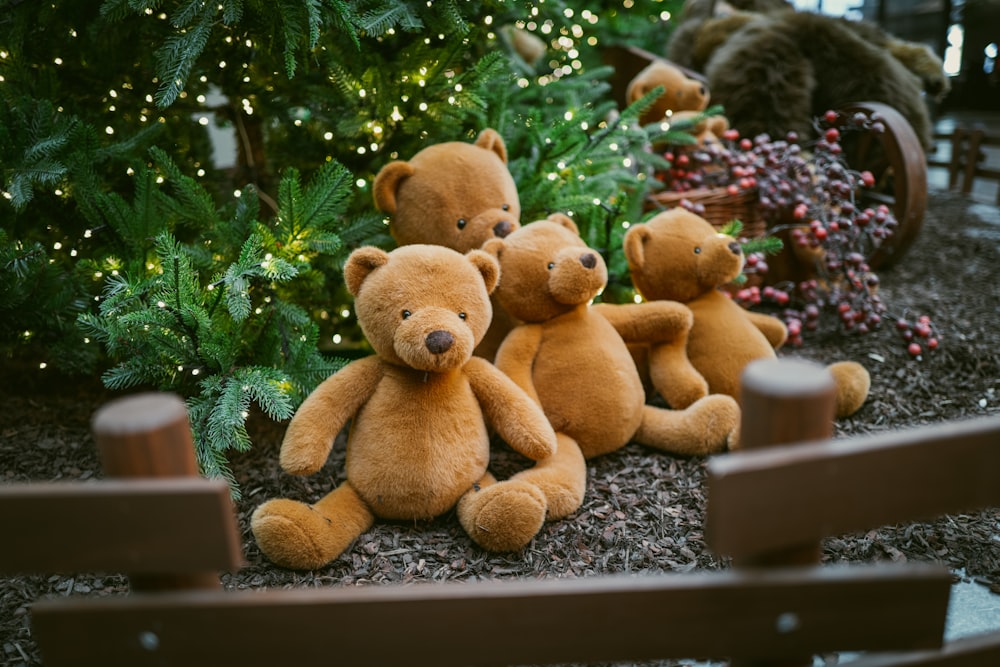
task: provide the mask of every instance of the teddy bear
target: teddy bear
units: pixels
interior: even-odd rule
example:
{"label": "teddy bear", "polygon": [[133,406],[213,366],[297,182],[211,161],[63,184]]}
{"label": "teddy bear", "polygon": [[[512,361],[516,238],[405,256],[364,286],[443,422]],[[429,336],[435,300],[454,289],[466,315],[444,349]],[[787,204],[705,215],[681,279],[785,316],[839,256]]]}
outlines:
{"label": "teddy bear", "polygon": [[674,123],[681,121],[697,121],[688,131],[699,143],[718,142],[729,127],[728,121],[724,116],[716,115],[697,120],[708,107],[711,97],[709,90],[705,82],[689,76],[681,68],[663,59],[655,58],[628,82],[626,92],[626,103],[631,105],[661,85],[664,89],[649,108],[640,115],[640,124],[646,125],[667,119]]}
{"label": "teddy bear", "polygon": [[[779,318],[745,309],[720,288],[740,275],[745,259],[741,245],[732,237],[722,234],[709,222],[684,208],[678,207],[658,213],[646,222],[631,226],[624,235],[623,249],[634,287],[647,302],[667,300],[686,304],[693,313],[693,324],[687,340],[687,356],[694,367],[706,380],[709,392],[724,394],[739,399],[742,371],[751,361],[776,357],[787,336],[787,328]],[[836,384],[836,416],[847,417],[857,411],[868,397],[871,377],[863,365],[854,361],[840,361],[827,366]],[[649,376],[654,387],[671,407],[682,407],[700,396],[698,392],[685,394],[670,382],[670,375],[662,359],[672,360],[672,351],[662,352],[654,345],[648,354]]]}
{"label": "teddy bear", "polygon": [[849,20],[798,10],[782,0],[733,0],[729,3],[712,0],[687,0],[680,20],[668,38],[666,56],[673,62],[704,74],[712,91],[714,103],[722,105],[731,125],[744,136],[753,137],[764,132],[777,139],[792,131],[803,137],[814,136],[813,120],[829,111],[863,100],[885,103],[900,112],[927,150],[933,146],[932,122],[924,94],[943,98],[950,86],[941,61],[927,46],[898,39],[870,22]]}
{"label": "teddy bear", "polygon": [[[685,360],[685,337],[691,323],[691,311],[679,304],[666,302],[618,305],[590,303],[607,284],[608,274],[604,258],[584,243],[573,220],[558,212],[543,220],[528,223],[504,238],[487,240],[482,249],[497,258],[503,276],[497,291],[498,300],[521,322],[504,338],[494,364],[539,403],[559,438],[555,454],[479,493],[487,496],[503,492],[503,484],[514,482],[536,484],[546,496],[551,508],[548,519],[569,513],[580,507],[586,483],[586,459],[616,451],[633,441],[667,453],[695,456],[724,451],[738,426],[739,408],[734,400],[726,396],[707,396],[681,411],[645,405],[645,390],[626,343],[632,341],[657,341],[677,354],[676,382],[700,384],[704,381]],[[464,525],[476,537],[478,526]]]}
{"label": "teddy bear", "polygon": [[414,244],[387,251],[366,245],[351,253],[344,268],[345,285],[354,298],[358,321],[375,354],[351,362],[315,388],[295,413],[284,435],[279,457],[281,467],[290,474],[312,475],[324,465],[337,435],[350,420],[345,463],[346,480],[313,504],[286,498],[268,500],[252,513],[251,529],[262,552],[276,564],[293,569],[316,569],[336,558],[376,520],[428,520],[457,508],[462,524],[485,522],[462,512],[486,511],[493,519],[493,544],[525,545],[539,531],[545,519],[546,500],[535,486],[514,481],[505,484],[505,492],[484,509],[481,504],[461,507],[462,498],[495,482],[488,470],[492,431],[529,460],[549,458],[556,449],[556,436],[544,413],[519,387],[488,361],[472,354],[488,327],[491,315],[490,292],[496,287],[500,270],[494,257],[477,249],[464,254],[442,246]]}
{"label": "teddy bear", "polygon": [[[505,236],[520,226],[520,202],[516,184],[509,170],[506,145],[500,134],[489,127],[480,132],[474,142],[450,141],[426,146],[408,160],[395,160],[383,166],[373,180],[374,205],[389,216],[389,232],[398,245],[419,243],[441,245],[462,253],[480,248],[487,239]],[[491,361],[499,344],[514,324],[503,310],[494,303],[493,321],[489,330],[477,349],[477,354]]]}

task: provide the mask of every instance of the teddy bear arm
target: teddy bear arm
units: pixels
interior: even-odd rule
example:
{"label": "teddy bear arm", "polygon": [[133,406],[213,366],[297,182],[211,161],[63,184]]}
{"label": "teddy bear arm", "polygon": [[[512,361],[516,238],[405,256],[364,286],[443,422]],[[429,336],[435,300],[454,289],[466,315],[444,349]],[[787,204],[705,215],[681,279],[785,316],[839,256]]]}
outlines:
{"label": "teddy bear arm", "polygon": [[465,368],[472,388],[487,419],[500,437],[516,451],[535,461],[554,455],[556,449],[556,437],[552,427],[538,403],[534,401],[506,375],[484,359],[473,357]]}
{"label": "teddy bear arm", "polygon": [[536,325],[525,324],[517,326],[506,335],[497,351],[494,361],[496,368],[510,379],[536,403],[541,403],[533,383],[532,372],[535,359],[541,344],[542,328]]}
{"label": "teddy bear arm", "polygon": [[383,375],[381,363],[373,356],[352,362],[317,386],[301,405],[289,424],[281,446],[280,463],[283,469],[292,474],[305,475],[316,473],[327,459],[337,435],[373,393]]}
{"label": "teddy bear arm", "polygon": [[788,332],[786,326],[780,319],[766,314],[746,311],[747,319],[762,333],[773,348],[778,349],[783,345],[787,338]]}
{"label": "teddy bear arm", "polygon": [[664,300],[647,302],[636,304],[596,304],[592,307],[608,320],[626,343],[676,343],[681,346],[685,345],[694,320],[691,310],[682,303]]}

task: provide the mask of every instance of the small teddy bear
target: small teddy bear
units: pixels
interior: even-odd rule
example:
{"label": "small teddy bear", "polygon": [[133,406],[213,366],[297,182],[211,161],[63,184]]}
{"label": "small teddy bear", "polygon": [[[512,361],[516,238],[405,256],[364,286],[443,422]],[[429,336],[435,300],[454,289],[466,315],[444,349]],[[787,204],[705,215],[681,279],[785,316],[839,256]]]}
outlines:
{"label": "small teddy bear", "polygon": [[[482,249],[498,259],[503,277],[497,290],[498,301],[522,323],[510,332],[497,352],[496,365],[538,402],[559,437],[555,455],[537,462],[534,466],[462,500],[485,503],[493,494],[505,494],[504,484],[514,482],[537,484],[549,501],[549,519],[567,515],[580,506],[586,482],[586,459],[613,452],[633,441],[667,453],[695,456],[724,451],[738,426],[739,408],[730,396],[708,396],[679,411],[646,405],[644,388],[626,343],[657,341],[676,352],[676,382],[704,384],[686,361],[683,348],[692,316],[685,306],[666,302],[620,305],[591,305],[606,284],[608,277],[605,261],[580,238],[576,225],[566,215],[554,214],[547,219],[526,224],[505,238],[488,241]],[[467,531],[477,537],[478,525],[464,525]]]}
{"label": "small teddy bear", "polygon": [[[373,195],[376,208],[390,216],[389,231],[398,245],[419,243],[441,245],[462,253],[480,248],[487,239],[505,236],[519,227],[521,211],[517,188],[508,166],[507,149],[502,137],[493,129],[488,128],[481,131],[473,143],[454,141],[431,145],[421,150],[409,160],[395,160],[382,167],[373,180]],[[476,353],[491,361],[499,344],[514,323],[494,301],[493,323]]]}
{"label": "small teddy bear", "polygon": [[[720,233],[711,223],[684,208],[675,208],[659,213],[645,223],[632,226],[625,234],[623,248],[634,287],[647,302],[665,300],[683,303],[692,310],[694,321],[687,342],[687,355],[694,367],[706,379],[709,392],[723,394],[739,399],[742,372],[750,361],[773,357],[787,338],[787,328],[779,318],[743,309],[719,288],[741,275],[745,258],[740,245],[734,238]],[[853,361],[842,361],[827,366],[837,385],[836,415],[843,418],[857,411],[867,398],[870,387],[870,375],[862,365]],[[698,392],[686,394],[670,381],[669,369],[659,359],[665,354],[654,345],[649,352],[649,376],[653,385],[670,406],[683,407],[701,396]]]}
{"label": "small teddy bear", "polygon": [[[555,435],[542,410],[517,386],[485,359],[473,356],[473,350],[487,330],[491,317],[490,293],[496,286],[500,270],[494,257],[476,249],[464,255],[442,246],[414,244],[387,251],[365,246],[351,253],[344,268],[345,285],[354,297],[359,323],[375,354],[350,363],[322,383],[307,397],[289,424],[280,451],[280,466],[291,475],[314,475],[325,464],[336,436],[350,420],[346,459],[346,481],[311,505],[289,499],[272,499],[256,509],[251,518],[252,531],[263,553],[277,565],[295,569],[316,569],[334,560],[377,519],[418,521],[441,515],[457,507],[463,525],[479,520],[464,513],[482,510],[477,505],[463,511],[461,500],[496,481],[487,471],[491,429],[520,454],[536,461],[551,456],[556,446]],[[487,508],[495,521],[493,543],[521,545],[530,541],[544,523],[546,500],[534,485],[506,482],[507,492]]]}
{"label": "small teddy bear", "polygon": [[[657,58],[653,60],[629,81],[626,93],[626,102],[631,105],[659,86],[665,90],[657,97],[651,107],[640,116],[640,123],[646,125],[666,120],[672,123],[694,120],[708,108],[711,97],[706,83],[688,76],[681,68],[666,60]],[[688,130],[696,139],[698,143],[718,142],[730,125],[724,116],[717,115],[705,118],[695,124]]]}

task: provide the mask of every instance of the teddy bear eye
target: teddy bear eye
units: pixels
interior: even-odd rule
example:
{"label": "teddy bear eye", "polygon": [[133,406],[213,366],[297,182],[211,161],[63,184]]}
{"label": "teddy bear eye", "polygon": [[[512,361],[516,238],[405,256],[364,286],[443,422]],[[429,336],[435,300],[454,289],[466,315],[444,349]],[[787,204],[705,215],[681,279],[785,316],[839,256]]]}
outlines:
{"label": "teddy bear eye", "polygon": [[464,218],[460,218],[457,222],[457,226],[460,230],[465,228],[467,224],[467,222]]}
{"label": "teddy bear eye", "polygon": [[403,310],[401,314],[403,320],[407,319],[412,315],[411,311],[407,310]]}
{"label": "teddy bear eye", "polygon": [[555,263],[554,262],[550,262],[547,264],[547,268],[550,270],[554,268],[555,267]]}
{"label": "teddy bear eye", "polygon": [[467,318],[467,314],[464,312],[459,312],[458,315],[461,320],[466,320]]}
{"label": "teddy bear eye", "polygon": [[694,253],[696,254],[700,254],[701,252],[701,248],[699,247],[695,247],[694,249]]}
{"label": "teddy bear eye", "polygon": [[501,207],[503,211],[508,211],[510,210],[510,206],[507,204],[503,204]]}

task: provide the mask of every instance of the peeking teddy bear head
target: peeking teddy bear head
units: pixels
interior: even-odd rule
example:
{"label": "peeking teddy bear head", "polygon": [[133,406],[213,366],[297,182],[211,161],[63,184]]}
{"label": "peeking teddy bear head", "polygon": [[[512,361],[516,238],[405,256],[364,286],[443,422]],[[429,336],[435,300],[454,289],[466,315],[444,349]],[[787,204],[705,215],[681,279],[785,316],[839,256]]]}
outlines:
{"label": "peeking teddy bear head", "polygon": [[710,100],[710,94],[706,84],[702,81],[690,77],[678,67],[664,60],[653,60],[630,81],[626,94],[628,104],[633,103],[660,85],[665,90],[658,96],[653,104],[639,119],[643,125],[665,120],[669,112],[673,114],[679,112],[701,112],[707,108]]}
{"label": "peeking teddy bear head", "polygon": [[473,143],[457,141],[434,144],[423,149],[408,161],[398,160],[385,165],[376,175],[373,185],[374,200],[377,208],[390,216],[389,232],[399,245],[419,243],[442,245],[463,253],[480,247],[488,239],[505,236],[520,226],[520,205],[516,185],[507,167],[507,151],[502,137],[493,129],[484,129]]}
{"label": "peeking teddy bear head", "polygon": [[492,317],[490,294],[497,285],[499,270],[496,260],[487,253],[476,250],[464,255],[443,246],[415,244],[401,247],[389,252],[373,247],[360,248],[351,254],[345,267],[345,284],[354,298],[358,320],[365,337],[377,354],[387,362],[426,371],[437,372],[461,367],[469,360],[476,345],[484,336]]}

